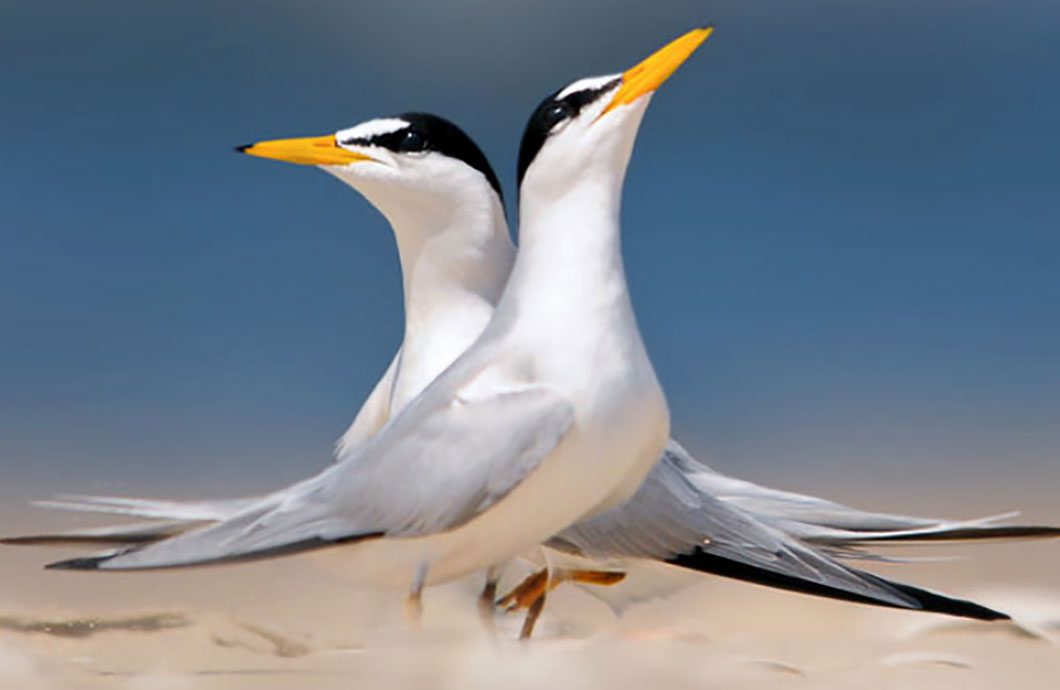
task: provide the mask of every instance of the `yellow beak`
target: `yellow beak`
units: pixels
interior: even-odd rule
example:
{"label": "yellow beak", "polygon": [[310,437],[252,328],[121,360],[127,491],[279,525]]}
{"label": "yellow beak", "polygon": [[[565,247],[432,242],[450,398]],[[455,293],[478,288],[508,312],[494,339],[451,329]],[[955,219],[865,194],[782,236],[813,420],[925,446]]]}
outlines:
{"label": "yellow beak", "polygon": [[237,151],[258,157],[274,159],[304,165],[345,165],[357,162],[374,160],[370,156],[342,148],[338,143],[334,134],[325,136],[274,140],[260,142],[245,146],[237,147]]}
{"label": "yellow beak", "polygon": [[647,93],[654,91],[670,77],[713,32],[713,27],[703,27],[692,30],[671,42],[623,74],[621,85],[599,117],[622,105],[630,103]]}

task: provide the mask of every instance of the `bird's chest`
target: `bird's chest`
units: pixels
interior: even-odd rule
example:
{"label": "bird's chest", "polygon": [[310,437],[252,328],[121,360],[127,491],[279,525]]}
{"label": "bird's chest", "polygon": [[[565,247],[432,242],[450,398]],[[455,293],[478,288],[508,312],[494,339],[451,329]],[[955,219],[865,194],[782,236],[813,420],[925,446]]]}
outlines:
{"label": "bird's chest", "polygon": [[552,359],[545,365],[553,368],[545,378],[568,384],[568,395],[574,404],[580,426],[587,431],[593,431],[607,437],[620,436],[628,432],[635,435],[642,432],[642,426],[654,427],[665,418],[665,405],[660,387],[651,364],[639,339],[598,330],[567,341],[565,356]]}

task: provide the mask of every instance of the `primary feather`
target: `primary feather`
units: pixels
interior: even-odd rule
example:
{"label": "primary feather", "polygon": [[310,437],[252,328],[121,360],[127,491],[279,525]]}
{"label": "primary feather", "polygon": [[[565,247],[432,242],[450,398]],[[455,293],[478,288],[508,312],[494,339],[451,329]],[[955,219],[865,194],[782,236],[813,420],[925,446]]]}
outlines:
{"label": "primary feather", "polygon": [[887,607],[929,611],[985,620],[1005,619],[1007,615],[965,600],[957,599],[886,579],[840,564],[827,554],[702,491],[676,463],[658,463],[634,499],[617,508],[569,527],[547,544],[563,552],[603,561],[622,557],[661,560],[684,569],[713,574],[792,591]]}
{"label": "primary feather", "polygon": [[[83,504],[90,509],[112,507],[127,514],[138,511],[158,518],[176,512],[200,522],[205,515],[216,515],[219,507],[236,510],[219,521],[175,533],[176,525],[166,525],[154,536],[138,527],[127,533],[127,549],[53,564],[64,569],[156,569],[258,559],[380,536],[399,537],[428,535],[458,527],[483,512],[505,496],[560,442],[572,423],[571,407],[563,398],[542,387],[525,387],[497,392],[472,401],[436,393],[420,399],[381,433],[343,460],[310,479],[261,498],[190,504],[174,511],[172,505],[134,500],[90,499]],[[381,471],[384,462],[403,467],[400,490],[395,490],[393,473]],[[92,535],[108,543],[119,541],[120,531],[106,531]],[[56,535],[55,541],[76,541],[74,534]],[[41,543],[45,538],[38,537],[11,543]]]}

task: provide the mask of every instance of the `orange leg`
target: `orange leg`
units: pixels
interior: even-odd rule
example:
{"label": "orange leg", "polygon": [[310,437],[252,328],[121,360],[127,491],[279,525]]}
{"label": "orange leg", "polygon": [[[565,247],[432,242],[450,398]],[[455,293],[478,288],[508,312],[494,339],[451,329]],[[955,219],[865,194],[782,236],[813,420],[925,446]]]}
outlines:
{"label": "orange leg", "polygon": [[602,586],[608,586],[616,584],[624,579],[626,573],[613,571],[575,570],[560,568],[553,571],[550,577],[546,568],[530,575],[498,601],[498,605],[509,611],[527,608],[527,615],[519,638],[528,639],[532,633],[536,621],[542,611],[547,593],[564,582],[572,582]]}
{"label": "orange leg", "polygon": [[512,611],[524,608],[529,608],[532,604],[545,595],[549,581],[547,569],[542,569],[531,574],[498,601],[497,605],[508,611]]}
{"label": "orange leg", "polygon": [[527,612],[520,633],[519,639],[523,641],[529,640],[531,636],[536,623],[543,609],[547,595],[548,587],[541,592],[540,596],[527,607]]}

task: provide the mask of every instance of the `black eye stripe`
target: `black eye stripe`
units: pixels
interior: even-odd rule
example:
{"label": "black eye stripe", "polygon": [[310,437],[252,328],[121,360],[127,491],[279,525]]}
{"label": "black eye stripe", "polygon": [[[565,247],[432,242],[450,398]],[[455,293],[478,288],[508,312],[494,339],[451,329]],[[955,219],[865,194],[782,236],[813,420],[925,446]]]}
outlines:
{"label": "black eye stripe", "polygon": [[619,83],[621,77],[617,77],[596,88],[578,91],[569,94],[562,100],[574,110],[576,114],[587,105],[595,101]]}
{"label": "black eye stripe", "polygon": [[561,99],[557,99],[558,91],[542,101],[532,114],[524,130],[518,158],[517,184],[521,184],[526,171],[542,147],[555,126],[564,119],[558,113],[552,111],[558,106],[567,111],[567,118],[576,117],[584,107],[592,103],[615,87],[621,81],[619,76],[597,87],[573,92]]}
{"label": "black eye stripe", "polygon": [[[367,137],[356,137],[340,140],[343,145],[375,146],[385,148],[396,153],[424,152],[432,151],[460,161],[481,173],[487,180],[503,203],[503,194],[499,180],[484,153],[466,133],[453,123],[441,117],[425,113],[404,113],[394,118],[407,122],[407,126],[394,131]],[[415,146],[410,148],[411,141],[407,138],[410,132],[419,136],[420,140]]]}
{"label": "black eye stripe", "polygon": [[[355,137],[346,139],[339,142],[345,145],[376,146],[397,152],[402,150],[401,146],[411,128],[405,127],[392,132],[374,135],[370,137]],[[428,150],[431,148],[429,138],[423,137],[426,143],[423,150]]]}
{"label": "black eye stripe", "polygon": [[542,125],[548,127],[550,132],[560,123],[572,117],[575,113],[574,109],[564,101],[557,101],[544,110],[542,121]]}

